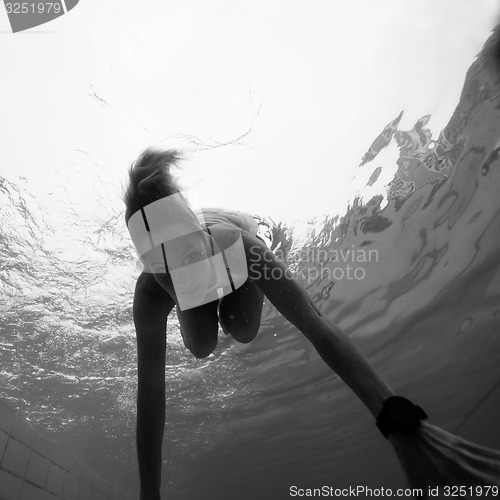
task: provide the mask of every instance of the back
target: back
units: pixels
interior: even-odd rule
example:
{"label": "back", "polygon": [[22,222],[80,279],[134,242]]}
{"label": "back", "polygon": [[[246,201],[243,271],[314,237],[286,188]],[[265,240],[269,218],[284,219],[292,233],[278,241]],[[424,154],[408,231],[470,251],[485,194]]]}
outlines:
{"label": "back", "polygon": [[202,225],[204,224],[208,227],[217,224],[221,224],[221,223],[233,225],[254,235],[256,235],[258,230],[258,223],[251,215],[244,212],[234,211],[221,208],[202,208],[194,211],[199,220]]}

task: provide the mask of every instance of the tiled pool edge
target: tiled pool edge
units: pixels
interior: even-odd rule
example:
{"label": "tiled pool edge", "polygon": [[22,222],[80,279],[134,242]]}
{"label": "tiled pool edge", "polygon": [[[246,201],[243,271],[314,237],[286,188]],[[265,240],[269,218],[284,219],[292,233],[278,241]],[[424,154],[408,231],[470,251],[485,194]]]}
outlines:
{"label": "tiled pool edge", "polygon": [[131,500],[131,496],[92,472],[76,457],[56,442],[41,435],[31,424],[21,417],[5,403],[0,400],[0,500]]}

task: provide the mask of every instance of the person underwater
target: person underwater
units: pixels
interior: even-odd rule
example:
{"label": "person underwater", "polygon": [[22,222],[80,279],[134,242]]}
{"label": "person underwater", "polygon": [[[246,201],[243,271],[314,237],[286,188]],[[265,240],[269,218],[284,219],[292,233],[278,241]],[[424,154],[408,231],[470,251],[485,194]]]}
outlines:
{"label": "person underwater", "polygon": [[216,347],[219,328],[239,342],[248,343],[256,337],[259,329],[264,297],[310,341],[322,359],[354,392],[372,414],[380,431],[391,442],[411,487],[423,489],[425,499],[430,485],[492,485],[498,489],[500,482],[500,452],[473,444],[426,422],[427,415],[420,407],[394,392],[377,372],[357,346],[337,325],[321,315],[300,283],[257,234],[257,222],[248,214],[220,209],[205,209],[195,212],[189,206],[171,172],[172,167],[180,156],[175,150],[146,149],[132,165],[124,198],[126,207],[125,220],[135,247],[144,267],[136,283],[133,308],[138,354],[138,380],[136,436],[141,500],[160,500],[162,443],[165,423],[165,369],[167,317],[175,307],[185,347],[197,358],[208,357]]}

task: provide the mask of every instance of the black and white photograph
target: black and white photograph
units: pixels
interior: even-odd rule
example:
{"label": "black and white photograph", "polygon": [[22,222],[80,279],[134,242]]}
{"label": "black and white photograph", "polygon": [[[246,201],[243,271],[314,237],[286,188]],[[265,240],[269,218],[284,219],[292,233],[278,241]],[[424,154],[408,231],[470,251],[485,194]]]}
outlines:
{"label": "black and white photograph", "polygon": [[3,1],[0,17],[0,500],[279,500],[309,498],[493,499],[500,496],[500,7],[497,0],[99,0]]}

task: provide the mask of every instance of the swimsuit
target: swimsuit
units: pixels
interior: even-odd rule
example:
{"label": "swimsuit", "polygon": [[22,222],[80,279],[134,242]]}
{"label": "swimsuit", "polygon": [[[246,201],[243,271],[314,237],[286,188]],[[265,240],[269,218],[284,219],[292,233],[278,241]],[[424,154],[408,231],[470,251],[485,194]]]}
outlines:
{"label": "swimsuit", "polygon": [[202,208],[194,211],[194,212],[202,226],[205,225],[208,229],[212,226],[222,224],[226,226],[237,227],[255,236],[269,247],[270,242],[265,241],[265,238],[269,239],[269,236],[264,233],[264,228],[269,228],[269,223],[265,221],[263,222],[260,220],[245,212],[237,211],[233,211],[221,208]]}

